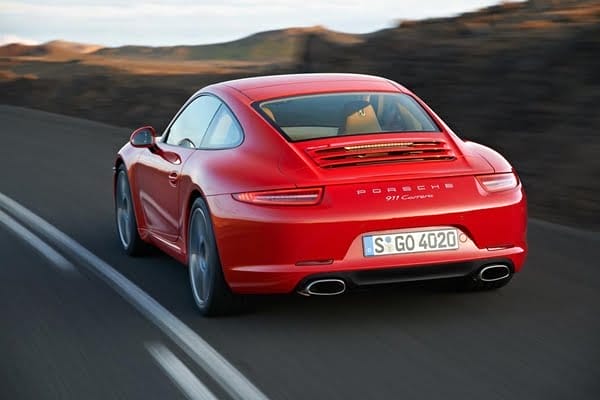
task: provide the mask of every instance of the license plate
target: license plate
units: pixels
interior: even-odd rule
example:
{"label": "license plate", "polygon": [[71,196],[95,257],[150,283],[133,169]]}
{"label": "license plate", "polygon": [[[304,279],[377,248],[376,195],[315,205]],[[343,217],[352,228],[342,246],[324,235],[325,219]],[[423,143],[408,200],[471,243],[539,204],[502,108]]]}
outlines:
{"label": "license plate", "polygon": [[457,230],[453,228],[444,229],[395,233],[363,236],[363,248],[365,257],[376,256],[398,254],[451,250],[455,250],[459,248]]}

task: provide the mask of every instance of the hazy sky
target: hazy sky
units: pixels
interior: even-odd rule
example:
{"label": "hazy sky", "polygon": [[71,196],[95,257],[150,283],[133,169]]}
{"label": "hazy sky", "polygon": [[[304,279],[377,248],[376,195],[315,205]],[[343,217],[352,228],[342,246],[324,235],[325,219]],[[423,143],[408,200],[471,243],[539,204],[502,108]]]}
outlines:
{"label": "hazy sky", "polygon": [[212,43],[232,40],[260,31],[299,26],[323,25],[334,30],[359,33],[369,32],[394,25],[398,20],[448,16],[494,4],[499,0],[279,0],[204,0],[188,1],[184,0],[150,1],[122,0],[0,0],[0,44],[15,41],[43,42],[55,39],[60,39],[109,45],[136,44],[159,45]]}

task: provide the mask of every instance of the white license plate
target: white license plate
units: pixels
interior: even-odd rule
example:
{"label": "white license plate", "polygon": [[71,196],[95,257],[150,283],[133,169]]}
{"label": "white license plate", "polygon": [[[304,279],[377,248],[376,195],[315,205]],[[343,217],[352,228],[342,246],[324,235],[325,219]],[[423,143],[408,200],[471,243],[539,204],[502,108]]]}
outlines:
{"label": "white license plate", "polygon": [[363,236],[363,249],[365,257],[398,254],[451,250],[455,250],[459,248],[457,229],[451,228],[444,229],[395,233]]}

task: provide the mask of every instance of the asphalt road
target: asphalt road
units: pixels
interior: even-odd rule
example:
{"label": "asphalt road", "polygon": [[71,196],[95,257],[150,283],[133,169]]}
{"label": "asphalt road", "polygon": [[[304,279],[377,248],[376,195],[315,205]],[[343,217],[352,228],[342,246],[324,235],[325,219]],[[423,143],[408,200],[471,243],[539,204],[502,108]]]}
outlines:
{"label": "asphalt road", "polygon": [[[524,270],[505,289],[487,293],[453,293],[428,285],[354,293],[332,298],[303,298],[295,296],[260,297],[249,314],[207,320],[196,314],[188,285],[186,267],[158,253],[143,258],[129,259],[119,249],[114,229],[111,184],[113,155],[129,136],[130,131],[88,121],[0,105],[0,191],[25,206],[70,236],[132,281],[204,339],[271,399],[599,399],[600,395],[600,266],[597,257],[600,235],[533,221],[529,228],[530,255]],[[227,398],[215,382],[152,323],[100,279],[74,263],[72,272],[62,271],[0,223],[0,399],[162,398],[186,398],[182,391],[155,360],[147,345],[158,343],[171,351],[219,398]]]}

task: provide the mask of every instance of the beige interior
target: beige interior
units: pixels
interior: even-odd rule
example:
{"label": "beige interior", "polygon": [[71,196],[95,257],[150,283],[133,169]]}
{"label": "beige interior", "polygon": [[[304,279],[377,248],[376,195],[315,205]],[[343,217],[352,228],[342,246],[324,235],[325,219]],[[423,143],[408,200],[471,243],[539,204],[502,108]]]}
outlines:
{"label": "beige interior", "polygon": [[377,116],[372,105],[368,104],[368,105],[346,117],[344,125],[341,127],[340,134],[353,134],[377,132],[382,131],[378,121]]}
{"label": "beige interior", "polygon": [[400,115],[406,126],[404,128],[405,130],[414,131],[418,131],[423,130],[423,126],[413,115],[408,109],[400,104],[397,104],[398,111]]}
{"label": "beige interior", "polygon": [[273,121],[276,121],[275,117],[273,113],[269,108],[265,107],[261,107],[261,108],[266,115]]}

